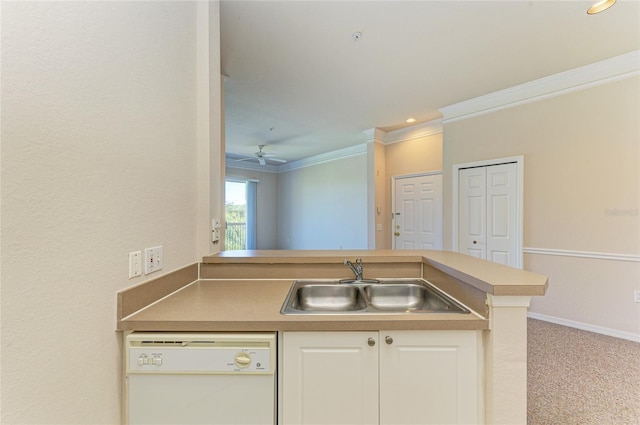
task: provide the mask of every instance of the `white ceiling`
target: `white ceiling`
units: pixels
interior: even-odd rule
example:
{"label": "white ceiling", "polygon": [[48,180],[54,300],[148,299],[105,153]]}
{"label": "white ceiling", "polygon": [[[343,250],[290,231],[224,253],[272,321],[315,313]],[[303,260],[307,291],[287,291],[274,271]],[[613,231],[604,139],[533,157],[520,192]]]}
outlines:
{"label": "white ceiling", "polygon": [[[465,100],[640,49],[640,0],[620,0],[610,9],[598,15],[588,16],[585,11],[593,2],[580,0],[558,1],[540,0],[530,1],[251,1],[221,0],[221,19],[222,72],[229,77],[225,83],[226,149],[228,153],[251,155],[260,143],[267,145],[264,151],[291,161],[359,144],[365,141],[364,131],[374,128],[389,130],[404,125],[405,118],[416,117],[419,123],[441,117],[438,109]],[[361,31],[362,37],[356,42],[351,35]]]}

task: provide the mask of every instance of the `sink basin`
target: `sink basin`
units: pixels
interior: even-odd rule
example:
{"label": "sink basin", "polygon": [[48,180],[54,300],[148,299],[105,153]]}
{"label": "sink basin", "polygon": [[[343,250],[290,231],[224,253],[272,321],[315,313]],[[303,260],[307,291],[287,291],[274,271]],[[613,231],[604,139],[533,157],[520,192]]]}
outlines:
{"label": "sink basin", "polygon": [[429,313],[470,313],[468,309],[439,290],[423,279],[397,279],[393,280],[381,280],[379,284],[371,281],[358,281],[354,283],[343,283],[339,281],[295,281],[289,292],[281,310],[281,314],[388,314]]}
{"label": "sink basin", "polygon": [[364,290],[372,306],[377,309],[384,310],[421,310],[444,311],[460,308],[451,302],[446,301],[440,294],[429,290],[427,286],[412,284],[380,284],[378,285],[368,285]]}
{"label": "sink basin", "polygon": [[365,308],[366,304],[358,287],[354,286],[327,284],[303,285],[296,291],[296,295],[292,304],[294,308],[307,311],[347,311],[360,310]]}

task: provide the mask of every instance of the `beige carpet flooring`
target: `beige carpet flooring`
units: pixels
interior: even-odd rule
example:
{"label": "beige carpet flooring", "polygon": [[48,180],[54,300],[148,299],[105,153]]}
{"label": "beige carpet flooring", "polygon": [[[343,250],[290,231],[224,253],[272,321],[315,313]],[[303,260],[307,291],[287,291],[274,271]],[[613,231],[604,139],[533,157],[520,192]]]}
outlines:
{"label": "beige carpet flooring", "polygon": [[528,425],[589,425],[619,425],[640,424],[640,343],[597,334],[529,318],[528,323]]}

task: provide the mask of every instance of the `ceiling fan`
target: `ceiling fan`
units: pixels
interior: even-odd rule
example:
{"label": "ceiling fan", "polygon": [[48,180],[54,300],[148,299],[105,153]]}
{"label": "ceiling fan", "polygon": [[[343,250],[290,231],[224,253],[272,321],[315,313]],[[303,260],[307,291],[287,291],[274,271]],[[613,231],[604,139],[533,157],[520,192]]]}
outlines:
{"label": "ceiling fan", "polygon": [[257,160],[260,165],[266,165],[267,160],[280,163],[286,163],[287,160],[276,158],[275,155],[263,152],[263,148],[267,145],[258,145],[259,151],[254,153],[254,157],[249,157],[236,160],[239,161],[246,161]]}

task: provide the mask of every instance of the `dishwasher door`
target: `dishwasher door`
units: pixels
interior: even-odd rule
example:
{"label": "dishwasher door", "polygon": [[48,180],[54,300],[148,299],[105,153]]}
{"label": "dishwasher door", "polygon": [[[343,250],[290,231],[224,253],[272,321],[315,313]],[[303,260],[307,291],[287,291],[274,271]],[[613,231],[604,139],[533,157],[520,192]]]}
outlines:
{"label": "dishwasher door", "polygon": [[125,414],[127,424],[225,424],[276,424],[275,408],[276,364],[275,333],[241,333],[237,334],[211,333],[133,333],[127,336],[125,386],[126,399]]}

